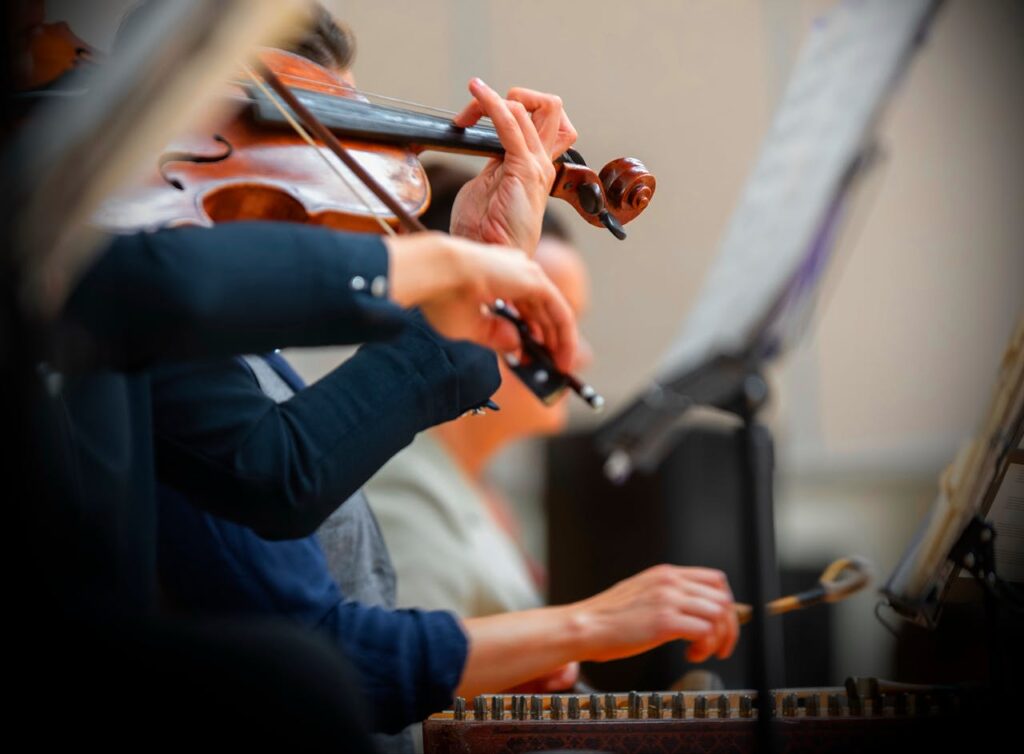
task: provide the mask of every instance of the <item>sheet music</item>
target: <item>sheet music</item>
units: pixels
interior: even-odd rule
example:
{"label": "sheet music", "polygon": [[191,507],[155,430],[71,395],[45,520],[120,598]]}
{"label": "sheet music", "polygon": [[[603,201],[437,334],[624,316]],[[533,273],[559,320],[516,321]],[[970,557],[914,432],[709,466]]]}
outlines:
{"label": "sheet music", "polygon": [[940,478],[938,498],[883,590],[893,605],[911,619],[928,624],[933,622],[951,575],[957,570],[949,560],[950,551],[974,515],[985,515],[995,526],[996,573],[1001,578],[1014,581],[1024,580],[1024,436],[1024,319],[1022,315],[1004,354],[989,406],[978,431]]}
{"label": "sheet music", "polygon": [[936,0],[846,0],[811,28],[755,167],[727,230],[716,261],[697,303],[659,369],[657,380],[662,385],[718,355],[741,355],[750,348],[769,320],[783,314],[786,292],[795,287],[808,296],[817,286],[801,277],[820,275],[822,264],[808,264],[808,257],[827,252],[827,227],[845,175],[858,158],[887,93],[913,51],[915,40],[937,4]]}

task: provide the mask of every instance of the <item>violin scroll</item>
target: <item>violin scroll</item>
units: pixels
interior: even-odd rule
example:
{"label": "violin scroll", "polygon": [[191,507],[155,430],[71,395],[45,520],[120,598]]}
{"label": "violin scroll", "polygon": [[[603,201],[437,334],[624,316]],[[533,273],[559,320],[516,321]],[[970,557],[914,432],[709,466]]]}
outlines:
{"label": "violin scroll", "polygon": [[600,171],[599,178],[604,188],[609,210],[623,225],[641,213],[649,204],[653,196],[656,186],[655,178],[640,161],[634,158],[620,158],[610,162]]}
{"label": "violin scroll", "polygon": [[622,226],[631,221],[646,209],[652,199],[656,186],[655,178],[640,161],[634,158],[619,158],[608,163],[598,174],[584,164],[565,161],[556,164],[557,172],[551,196],[566,201],[589,223],[598,227],[605,227],[618,238],[624,239],[626,234]]}

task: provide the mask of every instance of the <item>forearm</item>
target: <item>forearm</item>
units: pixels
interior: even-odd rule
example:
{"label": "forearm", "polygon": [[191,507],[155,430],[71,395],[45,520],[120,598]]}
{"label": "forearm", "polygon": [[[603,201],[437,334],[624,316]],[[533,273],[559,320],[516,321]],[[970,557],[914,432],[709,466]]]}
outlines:
{"label": "forearm", "polygon": [[462,623],[470,645],[465,666],[456,694],[470,699],[477,694],[498,692],[556,671],[570,662],[589,659],[589,650],[596,639],[596,625],[579,603],[571,605],[552,607],[467,619]]}
{"label": "forearm", "polygon": [[283,346],[343,344],[388,337],[400,329],[400,307],[378,293],[386,293],[386,286],[373,286],[374,279],[388,277],[387,252],[379,238],[363,234],[343,234],[316,227],[285,223],[234,223],[208,228],[186,228],[118,237],[80,281],[53,330],[51,358],[64,369],[103,368],[134,369],[173,359],[213,357],[264,351]]}
{"label": "forearm", "polygon": [[[403,447],[453,398],[442,389],[455,381],[442,353],[423,341],[418,348],[367,350],[345,363],[322,380],[280,405],[265,397],[234,359],[220,365],[163,368],[154,377],[158,472],[162,480],[187,493],[194,502],[214,514],[247,525],[269,540],[309,535],[392,455]],[[437,391],[427,395],[427,386]]]}
{"label": "forearm", "polygon": [[494,354],[475,347],[442,341],[412,315],[406,315],[407,327],[395,341],[368,345],[321,380],[279,405],[263,394],[246,366],[236,359],[163,367],[153,371],[154,423],[156,428],[158,472],[164,482],[189,494],[193,502],[222,517],[253,527],[262,537],[277,539],[308,535],[391,457],[428,426],[451,419],[487,398],[500,384]]}
{"label": "forearm", "polygon": [[385,238],[384,243],[387,248],[391,295],[393,300],[401,306],[413,307],[441,296],[454,295],[465,282],[463,275],[458,247],[448,242],[444,235],[436,232],[430,232],[411,235]]}
{"label": "forearm", "polygon": [[724,574],[713,569],[658,565],[619,583],[597,595],[570,605],[468,620],[465,626],[470,645],[459,693],[468,697],[483,692],[497,692],[555,670],[571,661],[606,661],[634,655],[678,638],[692,642],[686,653],[691,662],[702,662],[713,654],[722,659],[731,654],[739,633],[731,592]]}

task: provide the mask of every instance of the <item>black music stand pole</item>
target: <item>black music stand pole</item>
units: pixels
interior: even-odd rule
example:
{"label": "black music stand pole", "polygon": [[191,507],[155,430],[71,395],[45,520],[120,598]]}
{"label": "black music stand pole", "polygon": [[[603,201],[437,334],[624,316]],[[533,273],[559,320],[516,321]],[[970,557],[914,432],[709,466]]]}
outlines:
{"label": "black music stand pole", "polygon": [[759,750],[772,751],[772,663],[781,657],[781,646],[773,650],[763,608],[776,582],[772,504],[772,448],[770,434],[756,421],[769,393],[760,367],[789,348],[804,332],[843,218],[848,214],[848,196],[873,157],[873,132],[887,99],[924,37],[942,0],[844,0],[809,31],[752,174],[724,236],[718,258],[683,329],[649,386],[607,424],[597,440],[607,456],[604,473],[614,481],[624,481],[635,468],[653,468],[663,457],[678,418],[693,406],[710,404],[740,418],[741,470],[746,512],[744,527],[753,619],[748,631],[752,641],[752,679],[757,691]]}
{"label": "black music stand pole", "polygon": [[744,511],[743,534],[747,583],[752,606],[752,618],[747,629],[751,641],[750,664],[750,680],[756,692],[757,725],[756,750],[765,754],[776,750],[772,724],[775,704],[770,689],[769,661],[771,650],[766,623],[766,605],[769,599],[768,581],[777,582],[777,569],[775,559],[773,500],[773,450],[771,434],[758,421],[758,416],[768,397],[768,385],[758,370],[751,370],[741,384],[733,405],[728,408],[742,420],[739,438],[741,485]]}

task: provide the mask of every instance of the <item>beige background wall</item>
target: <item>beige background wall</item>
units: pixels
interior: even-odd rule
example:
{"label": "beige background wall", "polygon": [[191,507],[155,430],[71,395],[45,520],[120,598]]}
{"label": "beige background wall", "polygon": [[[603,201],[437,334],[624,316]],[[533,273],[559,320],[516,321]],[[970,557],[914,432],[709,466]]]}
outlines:
{"label": "beige background wall", "polygon": [[[804,345],[773,371],[776,399],[772,414],[779,444],[778,518],[780,558],[789,563],[815,563],[856,550],[872,557],[883,574],[891,568],[932,492],[933,479],[977,421],[1003,347],[1024,301],[1024,86],[1024,4],[1010,0],[949,0],[887,114],[880,133],[887,158],[870,187],[871,209],[830,273],[824,303]],[[519,84],[560,93],[580,134],[578,146],[592,165],[625,155],[642,158],[659,179],[658,195],[623,243],[578,221],[571,224],[593,273],[594,307],[584,326],[598,358],[589,376],[616,408],[644,381],[694,300],[756,153],[805,27],[830,3],[807,0],[640,0],[628,4],[575,0],[468,0],[341,2],[328,3],[355,27],[360,45],[356,73],[363,88],[454,110],[465,102],[465,81],[477,74],[499,89]],[[887,636],[870,615],[870,596],[840,608],[840,673],[884,673],[890,668]],[[50,2],[50,16],[70,19],[78,34],[102,47],[108,44],[114,20],[127,3]],[[517,450],[498,469],[535,521],[537,495],[526,448]],[[336,351],[296,353],[301,370],[313,377],[337,363]],[[579,412],[577,423],[595,421]]]}

